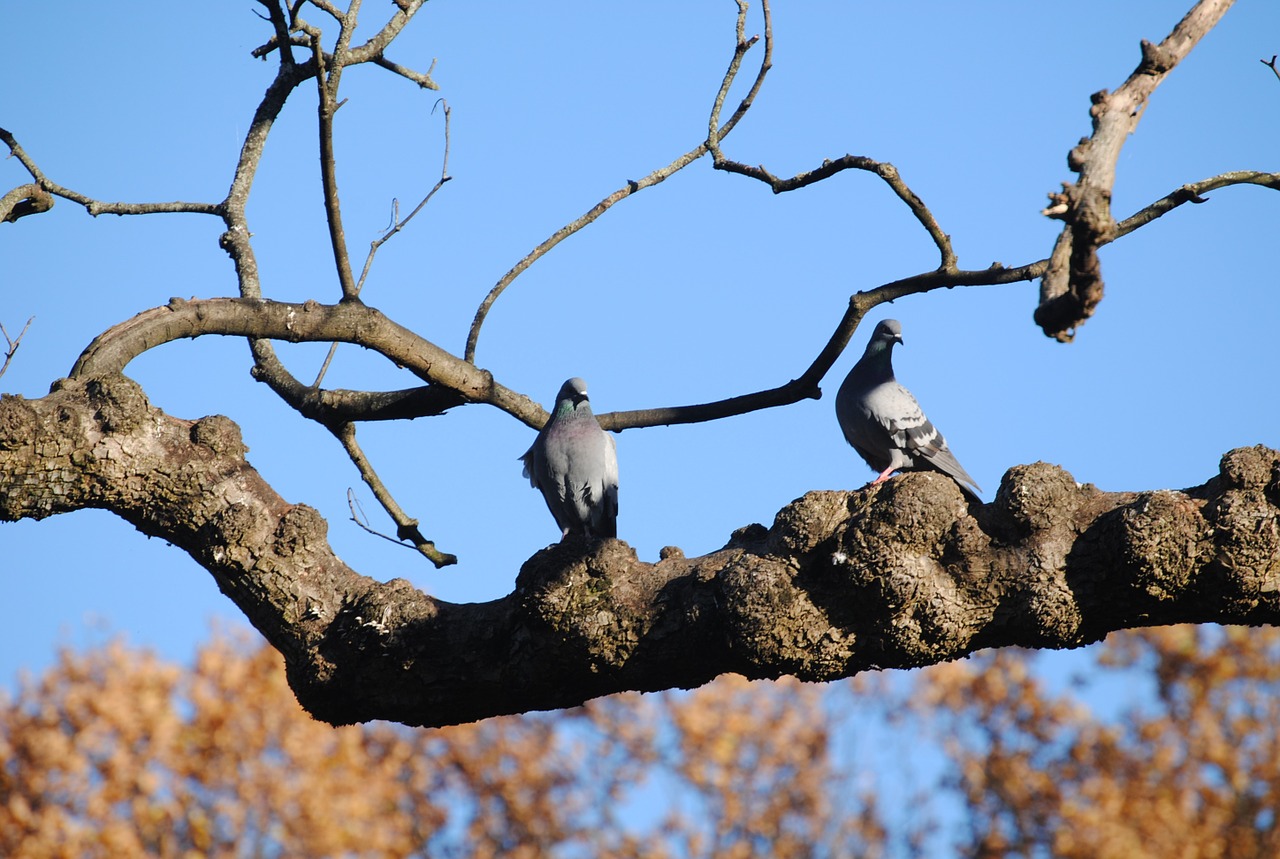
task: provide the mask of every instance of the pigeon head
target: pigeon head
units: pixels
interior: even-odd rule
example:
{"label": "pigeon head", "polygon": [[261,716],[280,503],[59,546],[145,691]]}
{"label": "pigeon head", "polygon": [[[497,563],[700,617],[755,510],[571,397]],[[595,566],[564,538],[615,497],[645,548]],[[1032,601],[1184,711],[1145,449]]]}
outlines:
{"label": "pigeon head", "polygon": [[580,404],[589,403],[586,381],[579,377],[574,377],[565,381],[558,393],[556,400],[558,407],[567,403],[569,408],[576,409]]}
{"label": "pigeon head", "polygon": [[873,332],[867,348],[869,354],[873,349],[877,352],[890,348],[895,344],[903,344],[901,323],[894,319],[885,319],[878,323]]}
{"label": "pigeon head", "polygon": [[883,373],[893,374],[890,365],[893,345],[903,343],[901,324],[895,319],[884,319],[877,324],[869,340],[860,363],[872,367],[879,368]]}

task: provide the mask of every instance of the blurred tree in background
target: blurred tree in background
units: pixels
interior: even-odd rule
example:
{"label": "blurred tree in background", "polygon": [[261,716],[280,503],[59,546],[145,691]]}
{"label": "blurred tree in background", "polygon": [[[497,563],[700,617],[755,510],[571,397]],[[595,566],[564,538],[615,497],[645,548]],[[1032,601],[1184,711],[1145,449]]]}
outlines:
{"label": "blurred tree in background", "polygon": [[[572,856],[807,857],[928,855],[940,849],[973,856],[1152,857],[1264,857],[1280,852],[1276,821],[1280,737],[1280,633],[1270,628],[1172,627],[1113,635],[1098,651],[1103,669],[1075,688],[1048,691],[1028,673],[1029,653],[1003,650],[905,675],[879,675],[834,685],[746,681],[732,674],[694,692],[612,696],[560,714],[507,717],[430,731],[380,723],[334,729],[307,716],[293,698],[275,650],[217,634],[188,670],[117,642],[90,652],[63,651],[56,666],[0,708],[0,856]],[[947,752],[947,769],[897,806],[879,788],[909,773],[875,761],[874,749],[841,750],[875,715],[889,715],[918,751],[933,744]],[[1107,688],[1126,689],[1126,702],[1109,699]]]}

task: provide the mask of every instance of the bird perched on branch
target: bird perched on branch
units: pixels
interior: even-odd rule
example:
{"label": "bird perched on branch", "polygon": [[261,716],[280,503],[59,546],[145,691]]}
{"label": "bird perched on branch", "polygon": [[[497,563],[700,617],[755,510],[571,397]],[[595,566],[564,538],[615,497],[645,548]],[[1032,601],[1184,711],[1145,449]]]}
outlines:
{"label": "bird perched on branch", "polygon": [[891,361],[893,345],[903,343],[901,323],[887,318],[876,325],[864,353],[845,379],[837,394],[835,408],[838,421],[847,441],[878,475],[870,485],[882,483],[895,471],[935,470],[952,477],[967,495],[978,501],[980,488],[954,457],[943,436],[925,415],[915,397],[895,379]]}
{"label": "bird perched on branch", "polygon": [[616,520],[618,509],[618,470],[615,439],[600,427],[591,409],[585,381],[577,377],[567,380],[560,388],[552,414],[529,449],[521,458],[524,464],[523,474],[542,494],[551,513],[562,531],[562,540],[571,533],[581,533],[595,538],[616,537]]}

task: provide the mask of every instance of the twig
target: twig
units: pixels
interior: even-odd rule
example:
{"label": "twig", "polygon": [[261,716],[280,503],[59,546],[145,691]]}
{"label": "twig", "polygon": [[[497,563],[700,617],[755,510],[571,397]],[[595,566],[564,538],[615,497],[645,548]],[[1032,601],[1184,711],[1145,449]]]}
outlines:
{"label": "twig", "polygon": [[1275,55],[1269,60],[1261,60],[1259,61],[1271,69],[1278,79],[1280,79],[1280,68],[1277,68],[1277,58],[1279,55]]}
{"label": "twig", "polygon": [[[417,520],[407,516],[384,485],[357,442],[355,427],[350,422],[329,428],[339,440],[376,498],[397,525],[398,540],[405,541],[439,568],[457,563],[457,557],[451,554],[440,552],[432,541],[426,539],[420,532]],[[361,525],[366,530],[376,534],[371,528]],[[352,499],[352,493],[348,489],[348,499]],[[378,534],[386,539],[391,539],[385,535]]]}
{"label": "twig", "polygon": [[[704,141],[696,147],[639,180],[628,181],[625,185],[604,198],[580,217],[562,227],[537,246],[506,273],[491,289],[479,306],[469,330],[463,359],[474,364],[480,331],[494,303],[518,276],[562,241],[596,220],[618,202],[639,191],[658,184],[709,152],[708,143]],[[727,136],[749,109],[764,80],[770,66],[768,49],[748,95],[720,131],[720,138]],[[745,4],[740,4],[737,28],[739,36],[730,68],[734,75],[743,54],[751,45],[744,47],[742,38]],[[762,7],[768,21],[769,9],[768,0],[763,0]],[[771,41],[770,28],[766,27],[767,42]]]}
{"label": "twig", "polygon": [[[356,296],[361,293],[372,264],[375,255],[380,247],[397,234],[423,209],[432,198],[452,177],[448,175],[448,164],[450,148],[450,108],[443,98],[436,103],[443,105],[444,123],[444,150],[440,178],[411,213],[402,220],[394,220],[399,208],[394,203],[392,225],[386,234],[372,242],[360,276],[355,287]],[[319,388],[336,352],[338,343],[332,343],[313,384],[313,388]]]}
{"label": "twig", "polygon": [[430,78],[437,62],[433,59],[431,65],[425,73],[408,68],[378,55],[373,60],[374,64],[405,78],[425,89],[438,90],[439,86]]}
{"label": "twig", "polygon": [[161,203],[140,203],[102,202],[66,188],[49,180],[22,148],[11,133],[0,127],[0,141],[6,144],[12,153],[44,191],[84,206],[90,215],[110,214],[121,215],[139,215],[165,213],[189,213],[222,215],[221,204],[176,201]]}
{"label": "twig", "polygon": [[[272,41],[278,45],[281,51],[281,63],[291,67],[295,62],[290,41],[288,10],[285,6],[283,0],[258,0],[268,11],[268,19],[272,25],[275,32],[275,36]],[[260,58],[266,56],[255,51],[250,55]]]}
{"label": "twig", "polygon": [[1209,191],[1233,185],[1246,184],[1259,185],[1280,191],[1280,173],[1269,173],[1254,171],[1231,171],[1193,183],[1185,184],[1175,191],[1152,203],[1117,224],[1113,240],[1128,234],[1185,203],[1201,204],[1208,201],[1202,195]]}
{"label": "twig", "polygon": [[347,495],[351,521],[370,534],[388,541],[398,546],[408,549],[414,548],[394,537],[378,531],[368,524],[369,520],[353,489],[348,488]]}
{"label": "twig", "polygon": [[[761,165],[752,166],[726,158],[719,144],[731,126],[720,127],[719,120],[724,101],[735,78],[743,55],[755,43],[756,37],[745,38],[745,16],[747,5],[743,0],[738,0],[739,14],[737,27],[738,47],[714,101],[709,118],[707,143],[715,169],[740,174],[768,184],[775,194],[796,190],[826,179],[846,169],[857,169],[875,173],[906,203],[917,219],[931,236],[941,255],[941,270],[955,269],[956,259],[949,238],[920,198],[907,186],[893,165],[864,157],[847,154],[836,160],[826,159],[818,168],[797,174],[789,179],[780,179]],[[766,2],[763,7],[765,27],[765,56],[761,67],[762,73],[734,117],[734,122],[754,99],[763,75],[771,66],[773,43],[770,8]]]}
{"label": "twig", "polygon": [[27,320],[22,330],[16,338],[11,338],[1,322],[0,325],[0,334],[3,334],[7,344],[4,361],[0,368],[0,378],[4,375],[30,326],[34,320],[34,315]]}
{"label": "twig", "polygon": [[[353,0],[346,13],[341,16],[338,38],[333,51],[332,61],[326,64],[321,42],[322,35],[319,29],[298,18],[294,26],[309,36],[312,55],[312,66],[317,84],[318,98],[317,108],[320,167],[324,204],[332,251],[343,300],[357,300],[357,291],[346,243],[339,198],[334,145],[334,118],[341,105],[337,98],[350,40],[356,25],[360,0]],[[336,16],[337,10],[325,9]]]}

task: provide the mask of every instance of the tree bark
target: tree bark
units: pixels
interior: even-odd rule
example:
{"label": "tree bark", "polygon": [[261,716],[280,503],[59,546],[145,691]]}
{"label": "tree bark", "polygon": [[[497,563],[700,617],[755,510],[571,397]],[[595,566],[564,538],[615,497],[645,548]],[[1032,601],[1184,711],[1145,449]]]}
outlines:
{"label": "tree bark", "polygon": [[433,599],[399,578],[383,583],[343,565],[326,542],[326,523],[311,507],[284,502],[246,461],[238,427],[226,417],[180,420],[152,407],[136,382],[118,375],[62,381],[43,399],[0,398],[0,521],[35,519],[89,507],[103,508],[190,553],[283,656],[296,697],[315,717],[337,725],[380,718],[433,727],[504,714],[565,707],[617,691],[696,687],[727,671],[758,679],[790,674],[812,682],[835,679],[878,667],[913,667],[954,659],[985,647],[1069,648],[1090,643],[1117,629],[1185,622],[1280,623],[1280,455],[1264,446],[1230,451],[1207,484],[1184,492],[1103,493],[1045,462],[1015,467],[1006,474],[993,503],[968,505],[951,479],[915,472],[865,490],[812,492],[782,508],[771,528],[749,524],[718,552],[691,559],[669,548],[657,564],[644,563],[623,541],[572,539],[534,554],[517,573],[513,593],[488,603],[459,605]]}

